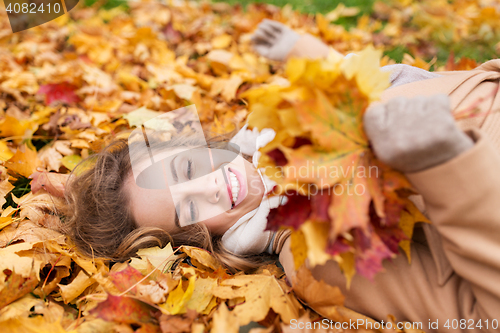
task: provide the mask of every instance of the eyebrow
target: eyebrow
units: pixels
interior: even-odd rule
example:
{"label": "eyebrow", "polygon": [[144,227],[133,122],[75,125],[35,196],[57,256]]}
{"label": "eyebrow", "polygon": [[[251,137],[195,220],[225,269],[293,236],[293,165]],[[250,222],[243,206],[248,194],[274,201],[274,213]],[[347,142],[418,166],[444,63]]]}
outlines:
{"label": "eyebrow", "polygon": [[170,164],[170,168],[172,175],[173,179],[177,182],[178,182],[178,177],[175,169],[175,165],[174,162],[176,158],[179,155],[177,155],[171,160]]}
{"label": "eyebrow", "polygon": [[[179,205],[178,203],[175,207],[175,213],[174,224],[179,228],[181,228],[179,221],[179,218],[177,213],[179,210]],[[166,176],[166,172],[164,162],[162,159],[161,163],[163,167],[164,177],[166,184],[167,188],[168,188],[168,184]],[[173,170],[172,165],[172,161],[171,164],[171,170]],[[177,176],[175,173],[175,177],[177,178]],[[175,157],[174,158],[175,160]]]}
{"label": "eyebrow", "polygon": [[181,228],[179,221],[179,214],[178,216],[179,208],[179,204],[180,206],[179,202],[175,207],[175,215],[174,224],[179,228]]}

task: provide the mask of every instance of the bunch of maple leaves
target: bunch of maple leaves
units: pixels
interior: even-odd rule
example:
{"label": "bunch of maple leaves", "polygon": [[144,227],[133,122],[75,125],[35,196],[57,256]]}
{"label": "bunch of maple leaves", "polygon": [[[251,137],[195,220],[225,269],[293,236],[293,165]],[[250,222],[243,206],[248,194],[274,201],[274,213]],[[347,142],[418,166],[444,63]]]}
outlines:
{"label": "bunch of maple leaves", "polygon": [[357,272],[370,279],[383,268],[382,261],[398,254],[400,245],[410,260],[410,241],[415,221],[429,222],[407,197],[412,191],[411,186],[403,175],[389,168],[377,160],[371,151],[368,141],[363,129],[363,115],[369,103],[378,99],[383,90],[389,87],[389,73],[380,70],[380,53],[369,47],[356,56],[344,58],[333,53],[325,60],[292,59],[287,62],[285,74],[289,81],[283,85],[260,86],[243,94],[249,103],[248,124],[260,129],[271,128],[277,132],[274,140],[261,149],[259,165],[267,176],[277,182],[278,186],[274,194],[287,196],[287,203],[272,210],[268,218],[267,228],[273,230],[283,227],[292,227],[291,244],[296,268],[301,267],[307,257],[311,266],[325,264],[328,259],[336,259],[345,275],[349,287],[352,276]]}
{"label": "bunch of maple leaves", "polygon": [[[250,322],[258,322],[266,328],[255,328],[253,332],[289,332],[292,317],[306,324],[323,317],[340,322],[360,316],[344,307],[340,289],[314,280],[307,270],[299,269],[297,282],[292,289],[279,268],[268,264],[252,274],[231,274],[206,251],[189,246],[142,249],[132,261],[112,265],[103,259],[82,257],[67,238],[58,231],[61,223],[58,213],[64,202],[64,185],[69,173],[81,160],[103,149],[111,140],[127,137],[135,126],[161,113],[195,103],[205,131],[214,134],[226,133],[248,121],[252,126],[275,128],[277,138],[263,149],[261,164],[280,185],[296,193],[288,199],[302,208],[293,218],[285,205],[276,212],[269,227],[294,226],[292,239],[297,267],[308,257],[314,265],[333,257],[339,260],[348,278],[356,271],[370,278],[381,268],[381,261],[395,254],[399,245],[409,253],[412,223],[423,218],[408,201],[409,187],[402,176],[375,161],[363,133],[361,119],[366,107],[387,85],[387,79],[377,68],[395,62],[370,49],[360,52],[360,57],[349,61],[333,58],[315,61],[296,59],[284,64],[269,61],[254,53],[249,42],[252,31],[263,18],[276,19],[301,32],[314,34],[342,53],[361,51],[370,45],[386,51],[403,44],[409,51],[402,62],[428,69],[433,63],[437,69],[468,69],[477,65],[473,59],[450,57],[446,65],[423,61],[437,55],[436,47],[465,41],[472,48],[486,44],[497,51],[500,23],[494,18],[498,10],[493,1],[401,1],[374,4],[374,15],[360,17],[355,27],[348,29],[334,23],[337,18],[356,14],[358,9],[341,6],[326,15],[303,15],[286,6],[251,5],[245,12],[239,5],[181,2],[166,5],[155,1],[129,2],[127,8],[78,8],[56,20],[20,33],[12,34],[4,11],[0,13],[0,202],[0,328],[10,332],[234,332]],[[339,197],[334,193],[313,195],[309,201],[287,169],[302,166],[307,160],[338,167],[377,166],[382,176],[375,179],[343,176],[333,178],[310,174],[299,182],[329,188],[343,182],[354,188],[361,183],[369,189],[365,197]],[[316,302],[308,303],[318,314],[298,301],[307,295]],[[182,131],[182,119],[173,119],[172,131]],[[276,170],[285,170],[278,178]]]}

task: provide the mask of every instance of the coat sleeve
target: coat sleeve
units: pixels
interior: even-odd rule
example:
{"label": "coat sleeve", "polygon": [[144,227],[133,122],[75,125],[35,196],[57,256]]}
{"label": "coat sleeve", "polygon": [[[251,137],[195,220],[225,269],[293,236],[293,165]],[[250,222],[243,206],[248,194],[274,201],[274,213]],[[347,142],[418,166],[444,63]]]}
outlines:
{"label": "coat sleeve", "polygon": [[[423,197],[427,211],[442,240],[443,250],[455,273],[470,284],[472,303],[461,303],[461,315],[465,318],[482,319],[484,332],[499,332],[491,327],[492,320],[500,321],[500,164],[500,156],[489,141],[476,130],[467,132],[476,143],[474,147],[450,161],[430,169],[407,175],[409,179]],[[484,328],[486,319],[490,324],[489,330]]]}

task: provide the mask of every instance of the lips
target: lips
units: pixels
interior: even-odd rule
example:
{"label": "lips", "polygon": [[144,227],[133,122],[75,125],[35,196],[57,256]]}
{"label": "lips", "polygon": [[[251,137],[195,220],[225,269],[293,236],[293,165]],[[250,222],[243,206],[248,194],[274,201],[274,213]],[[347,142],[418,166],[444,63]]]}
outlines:
{"label": "lips", "polygon": [[245,178],[240,172],[235,169],[230,169],[228,168],[236,177],[240,186],[238,193],[238,197],[233,207],[235,207],[244,200],[246,192],[246,183]]}
{"label": "lips", "polygon": [[[227,167],[226,173],[229,183],[225,185],[227,185],[228,196],[231,203],[231,210],[244,200],[244,195],[246,192],[246,184],[245,179],[241,173],[234,169],[228,168]],[[239,184],[239,188],[238,195],[236,202],[233,203],[232,196],[232,188],[230,172],[234,174],[236,177]]]}
{"label": "lips", "polygon": [[228,193],[228,197],[231,203],[231,209],[233,209],[235,205],[233,204],[232,199],[231,181],[230,180],[229,167],[226,171],[226,175],[228,182],[226,184]]}

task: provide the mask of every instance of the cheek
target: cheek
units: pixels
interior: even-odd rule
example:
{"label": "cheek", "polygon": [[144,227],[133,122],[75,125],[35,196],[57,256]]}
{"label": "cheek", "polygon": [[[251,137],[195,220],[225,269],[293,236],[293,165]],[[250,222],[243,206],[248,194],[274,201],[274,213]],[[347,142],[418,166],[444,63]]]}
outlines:
{"label": "cheek", "polygon": [[247,196],[249,201],[261,200],[264,195],[265,190],[264,185],[261,178],[256,169],[252,166],[252,168],[247,170],[247,186],[248,192]]}
{"label": "cheek", "polygon": [[134,216],[139,227],[158,227],[168,231],[173,230],[174,226],[175,210],[172,200],[164,192],[164,190],[156,190],[136,189],[136,192],[132,195],[131,202]]}
{"label": "cheek", "polygon": [[219,215],[198,223],[202,223],[207,226],[207,227],[212,233],[217,234],[222,234],[233,225],[236,220],[233,218],[225,214],[221,214]]}

